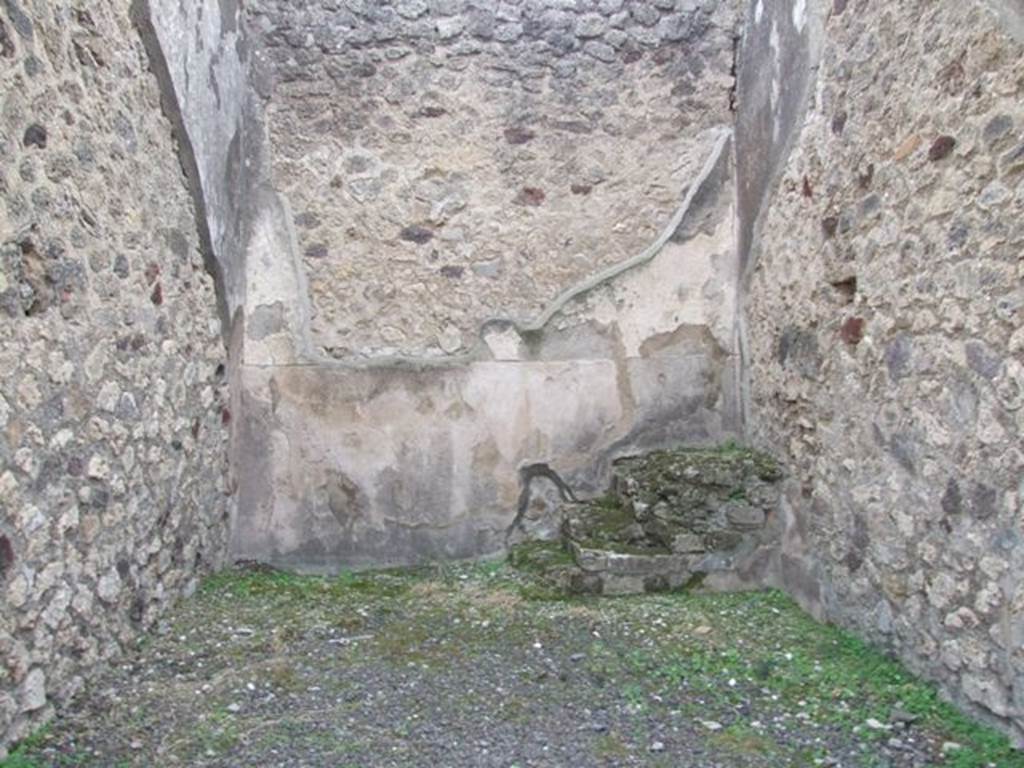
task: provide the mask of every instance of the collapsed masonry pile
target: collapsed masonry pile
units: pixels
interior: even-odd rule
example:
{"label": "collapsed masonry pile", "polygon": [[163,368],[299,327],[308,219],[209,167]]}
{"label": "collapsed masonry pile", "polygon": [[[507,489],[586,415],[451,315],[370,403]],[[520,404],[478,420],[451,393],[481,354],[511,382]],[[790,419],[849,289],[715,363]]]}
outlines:
{"label": "collapsed masonry pile", "polygon": [[538,573],[551,585],[566,593],[619,595],[675,589],[704,582],[711,576],[710,586],[735,587],[753,581],[752,576],[768,564],[771,549],[779,536],[778,514],[780,467],[766,454],[730,445],[719,449],[676,449],[616,461],[611,491],[604,498],[562,505],[559,537],[553,541],[537,540],[522,542],[511,549],[510,558],[515,566]]}

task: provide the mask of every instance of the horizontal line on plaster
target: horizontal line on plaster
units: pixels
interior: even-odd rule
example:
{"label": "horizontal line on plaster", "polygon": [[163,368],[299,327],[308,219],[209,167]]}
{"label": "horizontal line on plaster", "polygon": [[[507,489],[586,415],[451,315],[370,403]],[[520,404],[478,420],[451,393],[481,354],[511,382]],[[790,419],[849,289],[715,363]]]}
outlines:
{"label": "horizontal line on plaster", "polygon": [[[464,356],[447,358],[390,358],[368,359],[364,361],[338,361],[330,360],[306,362],[268,364],[252,363],[241,363],[239,367],[251,369],[326,369],[358,371],[380,369],[402,369],[467,368],[474,365],[506,365],[531,366],[547,364],[588,363],[615,363],[620,360],[627,361],[678,360],[692,358],[706,358],[711,356],[707,353],[695,352],[679,354],[659,354],[646,357],[640,356],[593,358],[581,358],[518,360],[497,360]],[[735,353],[718,351],[715,356],[721,358],[735,357]]]}

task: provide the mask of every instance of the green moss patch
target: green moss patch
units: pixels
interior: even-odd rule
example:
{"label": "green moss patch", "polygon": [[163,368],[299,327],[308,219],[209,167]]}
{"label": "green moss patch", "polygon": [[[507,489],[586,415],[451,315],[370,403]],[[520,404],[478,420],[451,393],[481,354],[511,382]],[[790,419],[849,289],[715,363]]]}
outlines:
{"label": "green moss patch", "polygon": [[[817,623],[778,592],[718,595],[669,593],[610,600],[566,597],[557,601],[523,599],[529,589],[543,589],[543,581],[507,566],[485,563],[352,575],[329,579],[246,571],[228,571],[207,582],[195,598],[180,605],[165,630],[154,635],[51,726],[17,749],[2,768],[126,768],[134,766],[322,765],[420,767],[433,764],[463,768],[492,764],[672,766],[713,763],[724,768],[803,768],[833,761],[851,768],[930,766],[1024,768],[1024,759],[1003,736],[944,704],[934,688],[843,630]],[[557,547],[531,545],[522,550],[528,561],[550,564],[566,557]]]}

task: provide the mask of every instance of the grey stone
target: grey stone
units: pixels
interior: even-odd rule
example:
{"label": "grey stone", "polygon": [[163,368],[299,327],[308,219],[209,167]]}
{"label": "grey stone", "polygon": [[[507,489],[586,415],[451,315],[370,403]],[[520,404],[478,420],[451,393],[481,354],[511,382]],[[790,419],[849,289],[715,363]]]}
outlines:
{"label": "grey stone", "polygon": [[[587,572],[598,572],[612,576],[649,576],[687,572],[688,559],[681,555],[657,554],[637,554],[591,549],[573,543],[572,548],[573,556],[578,566]],[[616,590],[616,593],[643,592],[643,587],[637,588],[636,583],[631,582]]]}
{"label": "grey stone", "polygon": [[997,507],[999,496],[997,490],[983,483],[976,483],[971,490],[969,507],[972,515],[979,519],[986,519],[994,516],[997,512]]}
{"label": "grey stone", "polygon": [[985,342],[978,340],[970,340],[964,344],[965,355],[968,365],[974,372],[986,379],[991,380],[998,377],[1003,367],[1003,362]]}
{"label": "grey stone", "polygon": [[606,19],[598,14],[584,14],[577,19],[574,30],[575,34],[581,38],[591,38],[600,37],[608,28],[608,23]]}
{"label": "grey stone", "polygon": [[491,261],[474,263],[471,267],[474,273],[481,277],[492,279],[497,278],[501,273],[502,265],[500,260],[496,259]]}
{"label": "grey stone", "polygon": [[900,334],[885,347],[885,362],[891,379],[896,382],[910,374],[911,359],[913,352],[913,343],[909,335]]}
{"label": "grey stone", "polygon": [[583,52],[588,55],[600,61],[607,63],[613,62],[618,58],[614,48],[607,44],[596,40],[588,40],[583,46]]}
{"label": "grey stone", "polygon": [[466,0],[429,0],[431,13],[441,16],[452,16],[460,13],[466,8]]}
{"label": "grey stone", "polygon": [[39,710],[46,705],[46,676],[43,670],[37,667],[30,670],[22,683],[21,688],[20,704],[22,709],[27,712]]}
{"label": "grey stone", "polygon": [[739,530],[753,530],[763,527],[765,523],[765,512],[761,509],[755,507],[744,501],[737,501],[733,500],[726,503],[723,507],[728,525]]}
{"label": "grey stone", "polygon": [[[470,15],[467,28],[468,33],[476,37],[489,40],[495,36],[495,14],[485,11],[478,11]],[[516,38],[507,38],[506,42]]]}
{"label": "grey stone", "polygon": [[35,122],[25,130],[23,138],[23,145],[27,147],[33,147],[39,149],[44,149],[47,147],[48,133],[45,127]]}
{"label": "grey stone", "polygon": [[656,25],[660,18],[659,12],[650,6],[638,4],[630,8],[630,12],[634,20],[643,27],[650,27]]}
{"label": "grey stone", "polygon": [[789,326],[783,330],[778,342],[778,359],[781,365],[794,368],[802,375],[807,378],[815,378],[819,372],[821,365],[821,355],[818,344],[817,335],[811,331],[793,326]]}
{"label": "grey stone", "polygon": [[743,541],[743,535],[737,531],[725,530],[716,530],[708,533],[705,537],[705,545],[709,550],[716,551],[732,551],[739,547]]}
{"label": "grey stone", "polygon": [[496,26],[494,30],[494,39],[500,42],[512,42],[519,39],[523,33],[523,25],[516,23],[509,23]]}
{"label": "grey stone", "polygon": [[605,34],[604,38],[607,43],[614,48],[619,49],[626,45],[629,39],[627,34],[623,30],[613,29]]}
{"label": "grey stone", "polygon": [[671,548],[673,552],[681,554],[702,553],[706,550],[702,536],[698,534],[688,533],[680,533],[674,537]]}
{"label": "grey stone", "polygon": [[1020,143],[1014,148],[1006,152],[1000,159],[1000,170],[1005,175],[1010,175],[1018,172],[1024,168],[1024,143]]}
{"label": "grey stone", "polygon": [[1000,717],[1005,717],[1009,715],[1010,707],[1005,685],[991,675],[972,673],[963,675],[962,682],[963,690],[966,696],[973,701],[984,706],[989,711]]}
{"label": "grey stone", "polygon": [[398,0],[396,7],[396,12],[404,18],[412,19],[416,19],[427,13],[428,9],[427,3],[423,0]]}
{"label": "grey stone", "polygon": [[994,143],[1006,136],[1012,131],[1014,123],[1012,116],[1005,114],[1000,114],[992,117],[985,125],[982,132],[983,139],[990,144]]}
{"label": "grey stone", "polygon": [[946,515],[958,515],[962,510],[962,497],[959,484],[955,478],[950,478],[948,481],[940,501],[941,508]]}
{"label": "grey stone", "polygon": [[[578,41],[574,35],[562,32],[555,31],[550,33],[546,36],[546,40],[556,54],[563,56],[575,50],[578,45]],[[575,73],[575,68],[572,66],[572,73]]]}
{"label": "grey stone", "polygon": [[436,29],[439,37],[443,40],[449,40],[459,36],[465,28],[466,21],[460,17],[452,17],[450,18],[439,18],[436,23]]}
{"label": "grey stone", "polygon": [[691,21],[689,16],[682,14],[671,14],[660,19],[657,26],[657,30],[661,39],[670,42],[678,42],[687,39],[691,33]]}
{"label": "grey stone", "polygon": [[97,583],[97,587],[96,592],[98,597],[105,602],[111,603],[115,601],[121,592],[122,586],[121,580],[117,571],[112,569],[103,575]]}
{"label": "grey stone", "polygon": [[3,0],[4,7],[16,32],[26,41],[31,42],[34,38],[34,29],[32,21],[29,17],[22,9],[16,0]]}
{"label": "grey stone", "polygon": [[499,21],[510,22],[519,22],[522,16],[522,11],[520,7],[514,4],[505,2],[499,4],[494,14],[495,18]]}

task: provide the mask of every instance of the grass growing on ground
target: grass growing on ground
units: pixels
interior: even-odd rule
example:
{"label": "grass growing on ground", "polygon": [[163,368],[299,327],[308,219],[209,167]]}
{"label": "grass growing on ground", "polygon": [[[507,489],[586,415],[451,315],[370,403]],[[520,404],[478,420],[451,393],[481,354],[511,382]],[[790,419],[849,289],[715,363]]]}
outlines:
{"label": "grass growing on ground", "polygon": [[[820,765],[826,756],[839,757],[843,766],[905,765],[878,758],[893,737],[911,741],[932,765],[953,768],[1024,768],[1024,759],[1002,735],[969,719],[941,700],[934,688],[849,633],[816,622],[778,592],[718,595],[666,594],[614,599],[585,598],[533,599],[546,594],[522,574],[495,563],[341,575],[334,578],[302,577],[276,571],[230,570],[210,578],[128,662],[92,689],[119,691],[115,704],[97,696],[22,744],[0,767],[9,768],[168,766],[312,764],[422,766],[444,762],[424,725],[444,721],[435,731],[482,729],[464,743],[491,739],[508,764],[528,762],[517,753],[525,734],[550,730],[553,749],[572,741],[574,765],[674,765],[695,746],[716,756],[718,764],[778,768]],[[868,726],[869,720],[886,725],[897,708],[916,719],[909,732]],[[490,765],[470,752],[457,765]],[[946,741],[960,745],[944,755]]]}

